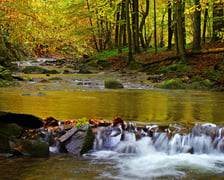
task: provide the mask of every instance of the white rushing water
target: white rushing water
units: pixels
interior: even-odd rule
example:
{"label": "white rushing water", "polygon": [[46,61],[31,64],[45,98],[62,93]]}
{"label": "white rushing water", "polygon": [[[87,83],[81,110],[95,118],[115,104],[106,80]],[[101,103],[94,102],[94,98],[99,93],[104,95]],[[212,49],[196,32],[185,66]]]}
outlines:
{"label": "white rushing water", "polygon": [[[219,176],[224,176],[224,167],[223,138],[222,140],[223,132],[223,128],[212,129],[214,130],[213,134],[218,133],[212,139],[209,135],[202,134],[196,135],[196,132],[202,132],[203,126],[199,126],[193,129],[191,134],[181,134],[177,133],[170,138],[167,137],[167,133],[156,132],[152,137],[146,136],[137,141],[134,134],[126,131],[122,141],[118,140],[118,136],[109,136],[107,131],[107,136],[101,137],[100,152],[99,149],[90,155],[93,157],[91,166],[99,165],[103,165],[101,171],[101,176],[98,178],[107,179],[133,180],[138,179],[200,179]],[[108,142],[112,142],[113,144],[110,149],[108,147]],[[210,132],[212,127],[210,125],[206,132]],[[106,146],[103,146],[103,138],[105,141]],[[115,134],[112,130],[111,134]],[[94,146],[97,150],[97,145]],[[98,133],[98,138],[100,137]]]}
{"label": "white rushing water", "polygon": [[153,147],[150,138],[147,137],[131,145],[139,149],[138,154],[125,154],[114,151],[98,151],[92,154],[94,158],[91,165],[108,162],[110,164],[104,167],[103,171],[100,178],[108,179],[154,179],[169,178],[180,179],[188,177],[189,174],[197,174],[201,176],[201,174],[209,174],[207,175],[223,173],[224,171],[224,155],[218,154],[193,154],[185,153],[173,154],[169,154],[164,152],[160,152]]}

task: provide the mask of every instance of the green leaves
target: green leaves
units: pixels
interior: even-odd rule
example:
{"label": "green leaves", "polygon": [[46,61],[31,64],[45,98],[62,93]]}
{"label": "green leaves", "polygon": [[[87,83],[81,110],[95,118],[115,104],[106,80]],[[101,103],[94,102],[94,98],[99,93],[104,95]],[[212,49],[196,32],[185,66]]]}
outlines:
{"label": "green leaves", "polygon": [[81,118],[83,119],[78,119],[77,122],[78,123],[74,126],[77,128],[81,127],[82,125],[86,125],[90,123],[87,121],[86,122],[87,118],[85,117]]}

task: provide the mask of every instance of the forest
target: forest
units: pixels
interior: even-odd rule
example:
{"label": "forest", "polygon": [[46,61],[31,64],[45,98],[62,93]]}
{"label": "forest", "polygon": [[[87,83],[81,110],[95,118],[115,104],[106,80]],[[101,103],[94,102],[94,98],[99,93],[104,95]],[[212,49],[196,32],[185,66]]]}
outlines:
{"label": "forest", "polygon": [[[212,70],[216,71],[218,70],[223,71],[223,55],[224,47],[223,45],[224,9],[222,0],[214,0],[212,1],[204,0],[101,0],[17,0],[13,1],[7,0],[1,0],[0,9],[1,16],[0,21],[0,64],[7,67],[12,61],[28,59],[32,57],[85,57],[87,63],[91,62],[103,66],[109,62],[120,69],[127,67],[130,69],[139,69],[140,65],[144,71],[150,71],[153,73],[161,67],[181,62],[189,65],[191,60],[198,66],[207,68],[213,65]],[[223,75],[215,79],[220,87],[223,83]],[[206,76],[206,78],[217,76],[217,73],[210,75],[205,73],[201,76]],[[196,69],[193,74],[197,71],[203,71]]]}

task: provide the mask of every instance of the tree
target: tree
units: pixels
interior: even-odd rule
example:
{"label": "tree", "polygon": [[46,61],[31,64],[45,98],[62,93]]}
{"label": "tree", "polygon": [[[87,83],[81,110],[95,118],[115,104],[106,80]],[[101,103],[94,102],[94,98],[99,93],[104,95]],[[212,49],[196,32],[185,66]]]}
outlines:
{"label": "tree", "polygon": [[216,0],[213,4],[213,36],[211,41],[214,42],[221,39],[220,35],[219,37],[219,32],[223,31],[222,29],[224,26],[224,17],[223,19],[224,13],[223,6],[223,2],[221,2],[221,0],[217,1]]}
{"label": "tree", "polygon": [[175,39],[176,51],[180,58],[184,61],[186,61],[186,52],[184,44],[184,40],[183,23],[183,16],[182,4],[182,0],[176,0],[174,4],[175,13],[174,18],[175,16]]}
{"label": "tree", "polygon": [[206,3],[206,6],[204,16],[204,20],[203,31],[202,35],[203,33],[202,38],[204,45],[205,43],[205,38],[207,25],[208,17],[208,9],[209,3]]}
{"label": "tree", "polygon": [[171,50],[172,46],[172,40],[173,32],[172,17],[172,7],[171,2],[172,1],[168,0],[168,50]]}
{"label": "tree", "polygon": [[142,47],[145,49],[146,48],[146,44],[143,37],[143,28],[145,24],[146,18],[148,16],[149,10],[149,0],[146,0],[146,8],[145,12],[143,12],[142,20],[141,21],[139,30],[139,34],[141,42]]}
{"label": "tree", "polygon": [[154,0],[154,40],[155,52],[157,52],[157,30],[156,17],[156,0]]}
{"label": "tree", "polygon": [[130,4],[130,0],[126,0],[125,3],[126,1],[126,26],[127,30],[128,44],[128,64],[130,65],[134,60],[132,50],[132,38],[131,34],[130,21],[129,8]]}
{"label": "tree", "polygon": [[194,16],[193,25],[193,30],[194,28],[193,35],[193,44],[192,51],[200,50],[201,48],[201,9],[200,0],[194,0],[195,6]]}
{"label": "tree", "polygon": [[133,0],[132,3],[133,7],[132,20],[132,25],[133,35],[134,49],[135,53],[139,53],[140,52],[139,45],[139,4],[138,0]]}

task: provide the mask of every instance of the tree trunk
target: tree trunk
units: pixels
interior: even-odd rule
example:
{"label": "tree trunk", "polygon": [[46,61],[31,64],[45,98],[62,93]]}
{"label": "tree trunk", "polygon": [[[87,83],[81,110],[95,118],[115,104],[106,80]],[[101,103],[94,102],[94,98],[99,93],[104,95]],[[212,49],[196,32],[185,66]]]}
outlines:
{"label": "tree trunk", "polygon": [[125,5],[126,1],[127,0],[123,0],[122,3],[122,8],[121,17],[123,22],[122,22],[123,36],[122,34],[123,38],[123,46],[126,46],[127,44],[127,38],[125,37],[127,37],[126,22],[126,3]]}
{"label": "tree trunk", "polygon": [[161,31],[160,44],[159,45],[161,48],[165,45],[164,40],[163,32],[164,28],[164,20],[166,13],[166,11],[165,11],[162,18],[161,27]]}
{"label": "tree trunk", "polygon": [[130,0],[126,0],[126,26],[127,30],[128,42],[128,64],[130,64],[134,59],[133,60],[132,45],[132,40],[131,36],[132,38],[131,34],[130,21],[129,10]]}
{"label": "tree trunk", "polygon": [[194,18],[193,23],[193,30],[194,28],[193,35],[193,42],[192,51],[196,51],[201,49],[201,9],[200,0],[194,0],[195,6]]}
{"label": "tree trunk", "polygon": [[140,52],[139,45],[139,6],[138,8],[139,4],[138,0],[133,0],[132,5],[133,3],[133,8],[132,19],[133,19],[132,23],[133,35],[134,47],[135,53],[139,53]]}
{"label": "tree trunk", "polygon": [[206,29],[207,27],[208,13],[208,8],[209,4],[207,2],[206,6],[204,18],[203,32],[202,38],[203,42],[204,45],[205,43]]}
{"label": "tree trunk", "polygon": [[157,31],[156,18],[156,0],[154,0],[154,41],[155,51],[157,54]]}
{"label": "tree trunk", "polygon": [[224,14],[223,7],[223,3],[220,2],[218,3],[215,2],[213,5],[213,36],[211,41],[213,42],[217,41],[221,39],[222,38],[218,36],[218,33],[222,31],[222,29],[224,26],[224,20],[223,16]]}
{"label": "tree trunk", "polygon": [[171,1],[168,1],[168,50],[171,50],[172,48],[172,39],[173,33],[172,18],[172,12]]}
{"label": "tree trunk", "polygon": [[120,22],[119,24],[120,16],[120,4],[119,6],[116,13],[116,20],[115,35],[115,47],[118,47],[119,42],[118,44],[119,39],[118,35],[119,37],[119,28],[120,24],[119,26]]}
{"label": "tree trunk", "polygon": [[186,4],[185,0],[182,0],[182,24],[183,32],[184,40],[183,38],[184,43],[184,47],[186,44],[186,28],[185,23],[186,25],[185,17],[184,12],[185,14],[185,8]]}
{"label": "tree trunk", "polygon": [[143,28],[145,24],[146,17],[148,16],[149,10],[149,0],[146,0],[146,10],[147,11],[143,12],[143,16],[140,24],[139,33],[140,38],[142,47],[145,49],[146,47],[146,45],[144,41],[143,34]]}
{"label": "tree trunk", "polygon": [[177,43],[178,47],[178,51],[177,51],[181,59],[181,60],[186,61],[186,53],[184,44],[184,40],[183,23],[183,15],[182,4],[182,0],[177,0],[175,7],[176,26]]}

